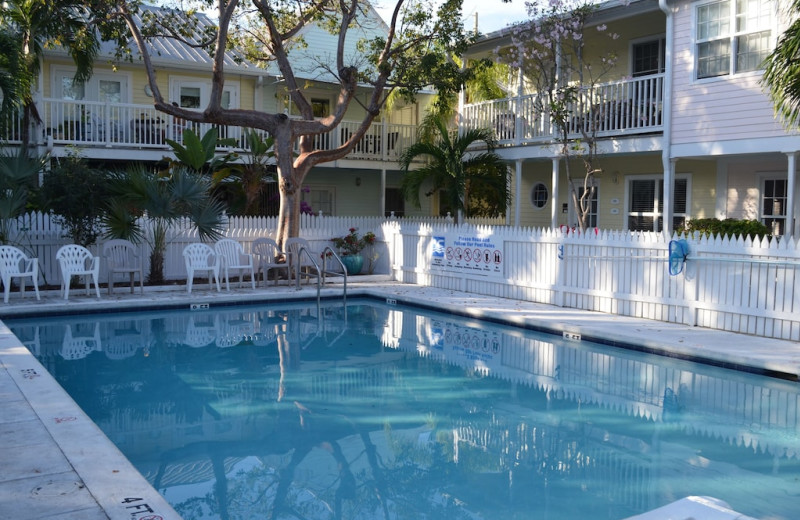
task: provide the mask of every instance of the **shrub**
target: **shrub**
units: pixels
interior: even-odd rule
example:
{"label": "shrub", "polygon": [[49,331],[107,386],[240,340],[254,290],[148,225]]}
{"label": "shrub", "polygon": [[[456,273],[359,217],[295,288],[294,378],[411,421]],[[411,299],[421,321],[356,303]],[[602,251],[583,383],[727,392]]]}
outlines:
{"label": "shrub", "polygon": [[101,231],[101,222],[109,192],[109,175],[107,171],[89,167],[84,159],[74,156],[69,156],[61,160],[53,170],[46,174],[39,194],[41,207],[56,214],[55,220],[65,227],[70,238],[73,242],[87,247],[95,243]]}
{"label": "shrub", "polygon": [[756,220],[750,220],[728,219],[722,220],[714,218],[707,218],[705,219],[691,219],[685,228],[677,230],[679,232],[684,232],[688,235],[696,233],[705,236],[712,236],[735,237],[742,236],[761,239],[771,234],[769,229],[763,224]]}

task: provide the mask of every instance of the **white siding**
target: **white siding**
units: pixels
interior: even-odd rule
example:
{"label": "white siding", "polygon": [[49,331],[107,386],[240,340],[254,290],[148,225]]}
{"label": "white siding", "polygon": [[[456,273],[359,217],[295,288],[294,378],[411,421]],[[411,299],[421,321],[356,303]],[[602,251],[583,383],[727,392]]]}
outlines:
{"label": "white siding", "polygon": [[675,45],[673,103],[673,122],[672,143],[685,144],[741,139],[765,139],[787,135],[781,125],[774,117],[772,105],[759,84],[761,73],[746,73],[698,81],[694,79],[693,15],[694,3],[684,2],[676,8],[675,25]]}
{"label": "white siding", "polygon": [[[297,77],[332,83],[338,83],[335,77],[326,70],[326,66],[336,71],[336,53],[338,42],[338,34],[333,34],[315,24],[311,24],[301,34],[306,46],[296,46],[288,51],[294,72]],[[364,62],[363,53],[359,52],[357,45],[362,40],[388,36],[388,30],[386,26],[374,10],[369,9],[367,16],[359,18],[359,25],[348,30],[343,56],[345,66],[360,66],[363,70]],[[271,68],[277,71],[277,67],[272,64]]]}

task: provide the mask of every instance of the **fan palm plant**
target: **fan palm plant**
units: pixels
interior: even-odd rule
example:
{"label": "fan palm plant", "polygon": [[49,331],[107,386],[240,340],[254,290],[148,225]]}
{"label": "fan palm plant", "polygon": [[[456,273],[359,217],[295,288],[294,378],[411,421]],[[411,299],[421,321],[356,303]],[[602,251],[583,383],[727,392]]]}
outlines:
{"label": "fan palm plant", "polygon": [[0,154],[0,243],[5,244],[15,242],[11,232],[11,223],[26,210],[30,193],[36,185],[39,173],[43,171],[49,160],[49,156],[37,157],[29,157],[22,148],[14,152],[6,151]]}
{"label": "fan palm plant", "polygon": [[[472,216],[493,216],[505,213],[510,197],[507,182],[507,166],[494,151],[496,143],[489,129],[473,129],[452,137],[443,119],[438,117],[432,122],[437,131],[433,137],[416,142],[401,153],[400,164],[404,174],[401,186],[403,196],[417,207],[421,206],[420,194],[424,187],[429,187],[424,195],[430,196],[440,192],[445,194],[447,204],[457,212],[456,219],[462,214],[466,218]],[[427,162],[422,166],[412,170],[412,165],[417,158],[424,158]],[[483,142],[484,149],[470,149]]]}
{"label": "fan palm plant", "polygon": [[115,176],[111,184],[112,196],[104,223],[107,229],[106,237],[128,239],[134,242],[147,242],[151,247],[149,283],[160,283],[164,282],[164,256],[167,244],[167,233],[170,226],[183,218],[188,218],[201,239],[216,239],[222,235],[224,206],[210,194],[211,182],[209,178],[184,167],[178,167],[166,173],[160,173],[148,170],[140,163]]}

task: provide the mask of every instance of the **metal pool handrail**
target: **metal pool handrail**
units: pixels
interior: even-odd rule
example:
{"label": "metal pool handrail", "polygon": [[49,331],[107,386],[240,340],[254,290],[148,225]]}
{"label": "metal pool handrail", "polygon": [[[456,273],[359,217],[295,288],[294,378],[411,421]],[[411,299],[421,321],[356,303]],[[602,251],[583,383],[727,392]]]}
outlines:
{"label": "metal pool handrail", "polygon": [[[322,253],[323,262],[321,270],[307,247],[301,246],[298,250],[297,256],[296,273],[296,289],[300,291],[300,280],[301,258],[304,252],[316,271],[317,287],[317,300],[318,306],[320,302],[321,282],[327,272],[325,268],[326,266],[326,260],[328,253],[338,261],[343,271],[344,280],[343,289],[344,287],[343,300],[346,305],[347,275],[347,271],[341,259],[330,246],[326,246]],[[330,274],[340,274],[331,272]]]}

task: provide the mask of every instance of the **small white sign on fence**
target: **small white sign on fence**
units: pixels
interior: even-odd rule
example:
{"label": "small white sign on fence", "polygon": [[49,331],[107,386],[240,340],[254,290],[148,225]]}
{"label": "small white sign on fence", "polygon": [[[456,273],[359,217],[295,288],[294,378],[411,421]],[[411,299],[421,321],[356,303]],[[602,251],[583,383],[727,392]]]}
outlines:
{"label": "small white sign on fence", "polygon": [[460,233],[447,233],[440,235],[433,235],[431,243],[431,268],[435,270],[454,271],[472,275],[499,277],[503,276],[503,242],[495,237]]}

